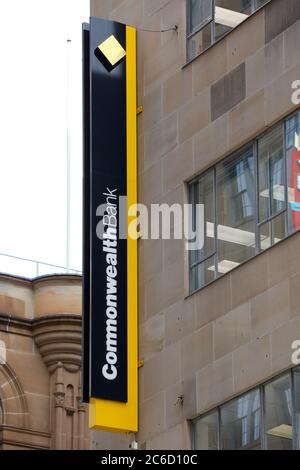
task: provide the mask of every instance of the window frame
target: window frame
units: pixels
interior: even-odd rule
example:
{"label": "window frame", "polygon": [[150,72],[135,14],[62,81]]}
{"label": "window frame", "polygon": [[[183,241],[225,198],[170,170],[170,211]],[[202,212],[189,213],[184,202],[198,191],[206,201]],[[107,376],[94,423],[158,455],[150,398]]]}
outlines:
{"label": "window frame", "polygon": [[[253,388],[224,403],[218,407],[219,419],[218,424],[219,428],[217,432],[220,436],[220,446],[218,450],[224,450],[223,444],[222,433],[222,408],[229,405],[234,402],[252,393],[257,391],[259,396],[260,412],[260,418],[259,422],[260,430],[260,444],[262,449],[262,433],[263,435],[262,420],[263,410],[261,392],[261,386],[257,386]],[[211,413],[214,411],[213,409]]]}
{"label": "window frame", "polygon": [[[205,22],[200,26],[200,25],[192,31],[190,27],[191,25],[191,0],[186,0],[186,64],[191,62],[201,55],[207,50],[211,48],[215,44],[216,44],[223,39],[234,30],[239,26],[239,25],[225,33],[219,38],[215,39],[215,0],[211,0],[212,2],[212,15],[210,20]],[[211,26],[211,45],[201,52],[192,57],[189,57],[189,44],[192,39],[196,35],[209,25]],[[267,0],[265,4],[258,6],[258,0],[251,0],[251,12],[249,16],[250,17],[258,11],[263,8],[273,0]],[[239,24],[243,24],[248,18]]]}
{"label": "window frame", "polygon": [[211,14],[211,18],[208,20],[203,22],[203,23],[192,30],[191,25],[191,1],[193,0],[187,0],[187,10],[186,8],[187,16],[187,22],[186,26],[187,34],[187,40],[189,40],[207,26],[214,21],[215,17],[215,10],[214,6],[215,4],[215,0],[211,0],[212,10]]}
{"label": "window frame", "polygon": [[298,449],[296,448],[295,431],[294,433],[295,427],[295,402],[294,397],[295,393],[294,384],[294,373],[299,369],[299,365],[297,367],[290,369],[279,374],[273,377],[259,386],[261,388],[262,398],[262,402],[261,402],[263,413],[263,423],[264,427],[262,428],[263,440],[263,445],[262,450],[268,450],[268,442],[266,425],[267,421],[266,416],[266,387],[274,382],[281,379],[285,377],[289,377],[290,382],[291,386],[291,404],[292,412],[291,414],[293,430],[293,437],[292,444],[293,450],[300,450],[300,445]]}
{"label": "window frame", "polygon": [[[254,141],[254,146],[256,154],[256,196],[257,224],[257,238],[256,243],[257,251],[256,255],[266,250],[261,248],[260,235],[260,228],[267,224],[270,224],[270,235],[271,243],[270,248],[274,246],[274,232],[272,222],[284,214],[285,230],[286,235],[284,239],[288,237],[288,203],[287,158],[286,133],[286,122],[299,112],[297,112],[296,112],[277,123],[265,132],[257,137]],[[272,191],[270,164],[270,160],[268,160],[268,168],[269,172],[268,177],[268,185],[270,193],[269,200],[269,216],[262,220],[260,220],[260,207],[259,184],[259,141],[278,127],[281,127],[283,132],[283,177],[285,185],[284,191],[285,197],[285,207],[274,214],[272,214],[272,201],[273,197],[271,197]]]}
{"label": "window frame", "polygon": [[[216,187],[217,182],[216,171],[216,166],[208,169],[196,178],[195,177],[189,185],[188,192],[188,200],[189,204],[192,204],[191,199],[191,193],[190,189],[193,185],[198,184],[200,180],[210,173],[212,173],[213,185],[213,194],[214,216],[214,249],[208,254],[207,254],[191,264],[191,252],[189,252],[188,260],[189,264],[189,287],[191,284],[191,271],[195,268],[205,264],[209,259],[214,259],[215,270],[213,282],[217,279],[218,261],[217,236],[217,222],[216,224],[217,216],[217,203],[216,194],[217,196]],[[195,208],[193,206],[193,214],[192,225],[194,221]]]}
{"label": "window frame", "polygon": [[197,450],[195,447],[195,428],[197,422],[213,413],[217,413],[217,439],[218,447],[217,451],[223,450],[222,439],[222,434],[221,411],[224,406],[226,406],[256,390],[259,392],[260,406],[260,434],[261,450],[268,450],[267,440],[266,417],[266,395],[265,390],[267,386],[286,376],[289,378],[291,385],[291,397],[292,419],[293,434],[292,445],[293,450],[300,450],[300,439],[297,444],[296,413],[296,397],[295,374],[300,372],[300,368],[299,365],[295,367],[287,370],[237,396],[209,410],[190,421],[191,429],[191,436],[192,450]]}
{"label": "window frame", "polygon": [[[215,17],[215,0],[211,0],[212,4],[212,11],[211,20],[207,21],[193,30],[191,30],[191,0],[186,0],[186,56],[186,62],[188,63],[203,53],[204,51],[199,54],[195,55],[196,56],[189,60],[189,45],[191,40],[200,32],[210,25],[211,33],[211,40],[214,36],[214,28],[213,28]],[[215,43],[212,40],[210,47]]]}
{"label": "window frame", "polygon": [[[235,156],[252,146],[254,161],[254,170],[255,186],[254,191],[255,203],[254,212],[255,228],[254,232],[255,238],[255,254],[244,261],[238,266],[231,269],[228,273],[236,269],[255,257],[276,245],[278,242],[274,243],[273,237],[272,222],[284,214],[285,234],[281,241],[283,241],[295,233],[299,232],[300,229],[293,231],[289,229],[289,207],[288,190],[289,186],[288,175],[288,165],[287,134],[286,129],[287,125],[287,121],[300,114],[300,107],[298,109],[250,141],[234,152],[229,154],[193,179],[187,182],[188,201],[191,203],[190,195],[192,186],[200,181],[203,176],[212,171],[214,175],[214,215],[215,219],[214,234],[215,239],[214,242],[215,251],[205,258],[196,263],[190,264],[190,254],[188,260],[188,277],[189,281],[188,296],[192,295],[196,292],[204,288],[217,280],[227,274],[227,273],[219,273],[219,257],[218,234],[218,201],[217,170],[219,165],[227,161],[233,160]],[[283,127],[283,175],[285,199],[285,208],[270,216],[266,220],[260,221],[259,200],[259,165],[258,144],[260,140],[279,126]],[[195,289],[191,289],[191,269],[203,263],[213,256],[215,257],[215,275],[213,280],[203,285],[197,285]],[[261,248],[260,231],[262,226],[267,223],[271,224],[271,242],[270,247],[265,248]],[[191,222],[193,224],[194,218]]]}

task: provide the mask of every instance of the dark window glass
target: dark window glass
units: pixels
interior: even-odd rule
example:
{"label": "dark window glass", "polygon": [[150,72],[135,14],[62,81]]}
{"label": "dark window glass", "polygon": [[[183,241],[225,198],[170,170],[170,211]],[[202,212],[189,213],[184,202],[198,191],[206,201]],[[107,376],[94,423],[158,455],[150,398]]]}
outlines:
{"label": "dark window glass", "polygon": [[258,164],[259,170],[258,174],[259,186],[259,213],[260,223],[275,215],[279,212],[285,209],[286,205],[285,184],[284,149],[284,127],[281,125],[273,129],[258,141]]}
{"label": "dark window glass", "polygon": [[221,408],[221,425],[222,447],[223,450],[256,450],[261,448],[261,414],[260,395],[259,388],[247,394],[232,401]]}
{"label": "dark window glass", "polygon": [[267,445],[268,450],[289,450],[293,448],[292,406],[291,377],[288,374],[273,381],[265,386],[265,429]]}
{"label": "dark window glass", "polygon": [[[283,240],[287,235],[300,230],[300,113],[297,113],[272,129],[238,152],[230,156],[200,177],[190,185],[190,201],[194,208],[193,221],[193,229],[204,234],[204,245],[190,253],[190,291],[193,292],[218,277],[228,272],[259,253]],[[199,217],[195,212],[196,203],[204,206],[204,214]]]}
{"label": "dark window glass", "polygon": [[212,20],[213,2],[212,0],[190,0],[190,10],[189,29],[189,33],[192,33],[206,25],[206,24]]}
{"label": "dark window glass", "polygon": [[228,32],[235,28],[242,22],[250,16],[251,12],[251,7],[252,3],[251,0],[245,0],[240,1],[234,0],[215,0],[215,40],[219,39]]}
{"label": "dark window glass", "polygon": [[218,418],[217,411],[210,414],[199,419],[194,422],[194,448],[197,450],[218,450],[218,441],[217,437],[218,433],[217,430],[218,422]]}
{"label": "dark window glass", "polygon": [[[210,170],[190,186],[190,201],[193,207],[192,222],[192,231],[199,233],[199,230],[203,235],[203,246],[198,249],[190,250],[190,288],[191,292],[205,285],[214,279],[215,275],[215,209],[214,170]],[[202,210],[198,209],[197,205],[201,205]]]}
{"label": "dark window glass", "polygon": [[266,449],[271,450],[290,450],[295,449],[300,450],[300,368],[298,367],[293,370],[225,404],[193,422],[194,440],[195,449],[252,450]]}
{"label": "dark window glass", "polygon": [[219,263],[218,270],[220,274],[224,274],[248,259],[255,255],[255,179],[254,166],[253,145],[240,152],[234,157],[218,165],[217,170],[217,200],[218,214],[217,218],[218,228],[218,247]]}
{"label": "dark window glass", "polygon": [[299,368],[294,371],[294,380],[295,412],[294,410],[295,418],[295,437],[296,449],[300,451],[300,368]]}
{"label": "dark window glass", "polygon": [[191,293],[198,289],[212,282],[215,278],[215,255],[206,260],[197,264],[191,268],[190,275],[190,285]]}
{"label": "dark window glass", "polygon": [[271,0],[256,0],[257,4],[257,8],[259,8],[263,6]]}
{"label": "dark window glass", "polygon": [[190,59],[200,54],[205,51],[208,47],[210,47],[212,43],[211,24],[208,24],[207,26],[202,29],[191,38],[188,42],[188,56]]}
{"label": "dark window glass", "polygon": [[[187,0],[187,33],[188,37],[187,42],[187,60],[190,60],[200,54],[216,41],[221,38],[248,18],[256,9],[261,7],[271,0]],[[202,30],[203,34],[198,33]]]}
{"label": "dark window glass", "polygon": [[300,112],[286,121],[286,140],[287,162],[288,197],[288,217],[289,233],[292,233],[300,229]]}

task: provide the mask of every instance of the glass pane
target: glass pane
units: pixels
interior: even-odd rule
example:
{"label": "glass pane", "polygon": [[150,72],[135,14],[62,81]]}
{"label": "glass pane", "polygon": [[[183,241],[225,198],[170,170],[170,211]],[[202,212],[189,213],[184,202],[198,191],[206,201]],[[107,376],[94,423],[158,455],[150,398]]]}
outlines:
{"label": "glass pane", "polygon": [[280,125],[266,134],[266,135],[259,140],[258,145],[259,179],[259,211],[260,221],[263,221],[284,209],[286,205],[285,188],[284,154],[283,140],[284,134],[283,125]]}
{"label": "glass pane", "polygon": [[285,178],[284,158],[283,145],[283,129],[280,130],[280,135],[274,136],[274,146],[269,150],[273,153],[270,153],[270,174],[271,196],[271,214],[272,216],[281,211],[285,208],[286,197],[285,192],[286,187]]}
{"label": "glass pane", "polygon": [[272,246],[271,233],[271,224],[269,221],[261,226],[259,230],[260,250],[265,250]]}
{"label": "glass pane", "polygon": [[288,223],[289,227],[289,233],[292,233],[300,229],[300,113],[299,113],[286,121],[286,138],[287,160],[288,193],[289,209],[289,219]]}
{"label": "glass pane", "polygon": [[270,205],[269,182],[270,179],[269,174],[269,159],[267,151],[262,151],[262,146],[259,145],[259,152],[260,150],[259,156],[258,171],[259,193],[259,218],[260,222],[267,220],[270,216]]}
{"label": "glass pane", "polygon": [[199,32],[192,37],[192,38],[188,40],[188,50],[187,52],[188,56],[188,60],[192,60],[192,59],[200,54],[204,51],[209,47],[211,46],[212,42],[211,27],[211,23],[210,23]]}
{"label": "glass pane", "polygon": [[[192,225],[192,229],[194,233],[200,232],[204,234],[204,244],[201,250],[190,250],[190,260],[191,264],[201,261],[215,253],[215,221],[214,182],[214,171],[211,170],[190,186],[190,202],[193,206]],[[203,211],[198,211],[197,204],[203,206]]]}
{"label": "glass pane", "polygon": [[286,213],[284,213],[273,219],[271,223],[272,229],[272,244],[276,244],[282,240],[286,237]]}
{"label": "glass pane", "polygon": [[261,414],[260,393],[258,389],[257,389],[229,403],[221,408],[221,425],[222,449],[227,450],[259,450],[261,447],[261,431],[260,422]]}
{"label": "glass pane", "polygon": [[203,262],[198,264],[190,269],[190,289],[191,293],[202,287],[203,287],[215,279],[215,256],[212,257]]}
{"label": "glass pane", "polygon": [[217,217],[218,229],[219,272],[223,274],[255,255],[255,184],[254,167],[253,146],[251,145],[234,157],[217,166],[217,183],[218,213]]}
{"label": "glass pane", "polygon": [[296,369],[294,373],[294,383],[295,403],[295,422],[296,430],[295,428],[296,440],[296,449],[300,451],[300,369]]}
{"label": "glass pane", "polygon": [[218,39],[228,32],[233,29],[246,19],[251,13],[251,0],[215,0],[215,39]]}
{"label": "glass pane", "polygon": [[201,418],[194,422],[194,442],[195,450],[218,450],[217,439],[217,420],[218,422],[217,412],[214,412],[202,418]]}
{"label": "glass pane", "polygon": [[189,34],[200,28],[204,26],[212,20],[212,0],[190,0],[190,25]]}
{"label": "glass pane", "polygon": [[290,375],[286,375],[265,386],[265,402],[266,414],[265,418],[266,422],[266,432],[267,448],[270,450],[288,450],[293,448],[292,408],[291,381]]}
{"label": "glass pane", "polygon": [[270,1],[271,0],[256,0],[257,2],[257,8],[260,8],[261,7]]}

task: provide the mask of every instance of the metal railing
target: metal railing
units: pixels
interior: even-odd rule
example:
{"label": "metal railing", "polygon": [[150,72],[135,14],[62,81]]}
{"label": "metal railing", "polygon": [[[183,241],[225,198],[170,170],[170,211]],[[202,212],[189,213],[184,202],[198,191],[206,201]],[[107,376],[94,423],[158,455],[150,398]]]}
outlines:
{"label": "metal railing", "polygon": [[69,269],[65,266],[55,265],[45,262],[24,258],[3,253],[0,253],[0,272],[4,274],[15,275],[32,279],[38,277],[46,275],[55,274],[74,274],[81,275],[83,272],[75,269]]}

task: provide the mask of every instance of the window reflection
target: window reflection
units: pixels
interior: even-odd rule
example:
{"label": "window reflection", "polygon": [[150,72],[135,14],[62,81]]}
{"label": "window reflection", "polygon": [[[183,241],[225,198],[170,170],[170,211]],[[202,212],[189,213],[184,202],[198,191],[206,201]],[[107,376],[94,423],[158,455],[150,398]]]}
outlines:
{"label": "window reflection", "polygon": [[197,33],[189,40],[188,45],[188,55],[189,57],[193,57],[198,55],[205,51],[208,47],[210,47],[212,43],[211,24],[209,24],[206,26]]}
{"label": "window reflection", "polygon": [[222,447],[225,450],[251,450],[260,449],[261,445],[260,415],[261,411],[260,406],[260,394],[258,389],[237,399],[222,407],[221,408],[221,425]]}
{"label": "window reflection", "polygon": [[294,381],[295,411],[294,410],[295,416],[295,434],[296,448],[300,450],[300,368],[295,370],[294,375]]}
{"label": "window reflection", "polygon": [[224,36],[243,22],[254,12],[265,4],[271,0],[187,0],[187,40],[188,44],[187,51],[187,59],[190,60],[200,54],[212,44]]}
{"label": "window reflection", "polygon": [[236,27],[247,18],[251,14],[252,4],[251,0],[244,0],[240,1],[234,0],[215,0],[215,40],[217,40]]}
{"label": "window reflection", "polygon": [[289,234],[300,229],[300,112],[286,121],[286,142],[287,156],[288,190],[289,214],[288,213],[289,221]]}
{"label": "window reflection", "polygon": [[267,447],[270,450],[288,450],[293,448],[292,408],[291,378],[289,374],[276,380],[265,386],[265,411]]}
{"label": "window reflection", "polygon": [[194,441],[195,439],[194,445],[197,450],[217,450],[218,448],[217,428],[218,418],[217,412],[214,412],[206,416],[197,420],[194,425]]}
{"label": "window reflection", "polygon": [[[283,240],[287,235],[300,230],[300,112],[296,114],[282,122],[235,154],[230,156],[200,177],[197,181],[189,185],[191,205],[203,204],[205,208],[204,223],[200,224],[205,230],[205,241],[203,249],[190,253],[190,267],[191,293],[221,275],[227,273],[263,250],[267,249]],[[193,216],[194,229],[200,225]]]}
{"label": "window reflection", "polygon": [[213,0],[191,0],[190,5],[190,20],[189,18],[190,31],[191,33],[196,30],[202,27],[210,21],[212,20]]}
{"label": "window reflection", "polygon": [[300,449],[300,368],[295,368],[294,370],[267,383],[238,398],[232,400],[228,403],[216,409],[206,416],[199,418],[193,422],[195,449],[209,449],[214,448],[228,450],[257,450],[261,449],[276,450],[283,450]]}
{"label": "window reflection", "polygon": [[259,171],[258,175],[259,183],[259,207],[260,223],[268,219],[284,209],[286,200],[285,193],[284,149],[284,130],[282,124],[266,134],[265,136],[258,140],[258,151]]}
{"label": "window reflection", "polygon": [[[253,147],[251,145],[231,159],[221,164],[217,167],[218,215],[218,236],[219,270],[221,275],[255,255],[255,183],[254,164]],[[226,266],[231,269],[226,270]]]}
{"label": "window reflection", "polygon": [[263,6],[271,0],[256,0],[257,2],[257,8],[259,8]]}
{"label": "window reflection", "polygon": [[266,249],[282,240],[286,235],[286,217],[285,213],[279,214],[286,209],[286,182],[284,152],[284,129],[281,124],[264,135],[258,142],[258,175],[259,197],[259,220],[261,224],[259,229],[260,233],[260,250]]}
{"label": "window reflection", "polygon": [[[204,244],[201,250],[190,250],[190,287],[191,293],[199,287],[207,284],[215,278],[215,207],[214,170],[210,170],[190,186],[190,201],[193,207],[192,229],[194,233],[199,227],[204,233]],[[203,205],[204,209],[204,220],[199,220],[199,214],[197,211],[197,204]]]}

